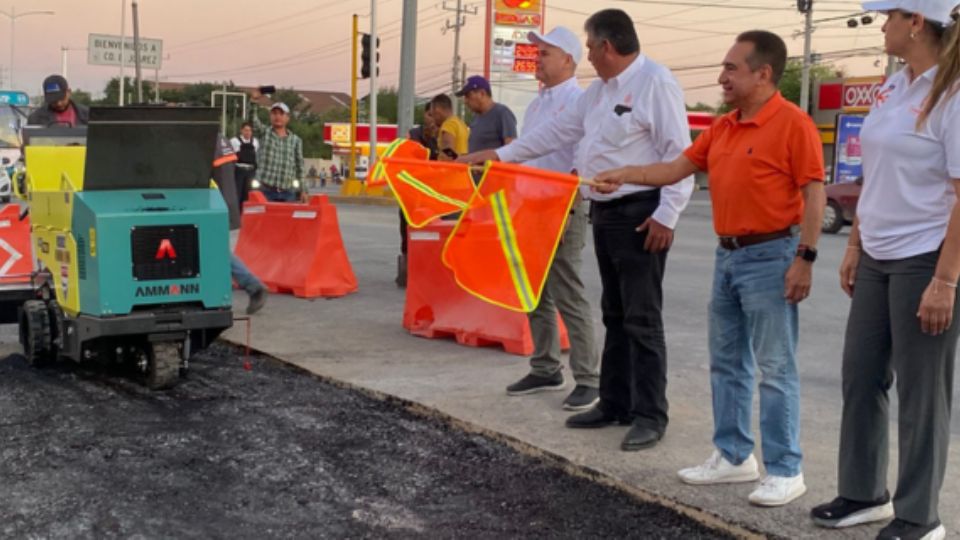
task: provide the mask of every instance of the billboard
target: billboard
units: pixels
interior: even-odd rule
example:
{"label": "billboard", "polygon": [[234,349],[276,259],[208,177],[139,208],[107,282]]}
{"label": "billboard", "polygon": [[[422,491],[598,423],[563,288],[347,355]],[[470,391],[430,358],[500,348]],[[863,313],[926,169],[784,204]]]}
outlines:
{"label": "billboard", "polygon": [[863,175],[860,132],[864,121],[864,115],[854,114],[839,114],[836,123],[836,137],[833,173],[833,183],[846,183],[855,181]]}
{"label": "billboard", "polygon": [[521,126],[526,108],[536,95],[539,89],[539,84],[535,77],[536,66],[538,54],[536,46],[529,41],[528,36],[529,31],[542,31],[545,0],[487,0],[486,45],[484,75],[490,82],[494,100],[510,108]]}

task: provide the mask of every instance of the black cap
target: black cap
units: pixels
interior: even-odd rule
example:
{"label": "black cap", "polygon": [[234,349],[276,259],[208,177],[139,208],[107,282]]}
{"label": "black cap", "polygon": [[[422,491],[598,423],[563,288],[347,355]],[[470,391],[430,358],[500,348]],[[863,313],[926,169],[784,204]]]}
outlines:
{"label": "black cap", "polygon": [[59,75],[49,75],[43,82],[43,88],[45,103],[49,105],[65,98],[69,87],[66,79]]}

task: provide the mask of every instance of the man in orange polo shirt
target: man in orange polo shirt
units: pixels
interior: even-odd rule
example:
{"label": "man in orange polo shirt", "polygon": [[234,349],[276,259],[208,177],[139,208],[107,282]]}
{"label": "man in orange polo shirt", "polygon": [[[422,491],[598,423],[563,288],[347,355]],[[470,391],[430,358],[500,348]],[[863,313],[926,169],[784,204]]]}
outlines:
{"label": "man in orange polo shirt", "polygon": [[760,370],[760,427],[766,476],[749,496],[750,503],[762,506],[781,506],[805,493],[799,443],[799,385],[795,354],[798,334],[797,304],[809,295],[824,204],[822,148],[816,126],[807,114],[781,96],[776,88],[786,64],[786,48],[781,38],[767,31],[741,33],[725,58],[719,79],[725,102],[736,110],[718,119],[674,162],[611,170],[596,176],[604,192],[626,183],[656,186],[671,185],[698,170],[709,172],[715,230],[719,237],[709,318],[709,340],[714,418],[714,454],[702,465],[679,471],[680,479],[689,484],[712,484],[756,481],[759,475],[750,423],[756,367]]}

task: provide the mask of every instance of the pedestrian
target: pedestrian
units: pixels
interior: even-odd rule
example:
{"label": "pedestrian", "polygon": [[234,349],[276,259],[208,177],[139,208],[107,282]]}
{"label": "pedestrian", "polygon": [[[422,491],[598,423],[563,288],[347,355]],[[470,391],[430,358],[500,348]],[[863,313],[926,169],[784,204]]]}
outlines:
{"label": "pedestrian", "polygon": [[237,160],[235,164],[237,192],[241,206],[248,198],[250,185],[256,174],[257,160],[257,154],[259,150],[259,142],[253,135],[253,125],[249,122],[244,122],[237,136],[232,138],[230,143],[237,156]]}
{"label": "pedestrian", "polygon": [[86,106],[75,103],[72,99],[72,92],[66,79],[59,75],[49,75],[43,82],[44,106],[39,107],[30,114],[27,121],[28,125],[42,126],[46,127],[60,125],[71,127],[88,125],[89,112]]}
{"label": "pedestrian", "polygon": [[[285,103],[277,102],[272,105],[270,111],[270,127],[264,131],[257,157],[258,164],[257,175],[261,190],[268,201],[279,202],[293,202],[299,199],[306,201],[306,191],[304,183],[304,163],[301,139],[288,129],[290,118],[290,109]],[[255,115],[255,123],[260,123]]]}
{"label": "pedestrian", "polygon": [[759,478],[751,421],[756,365],[760,371],[760,433],[766,475],[747,500],[760,506],[781,506],[805,493],[799,442],[799,384],[796,361],[798,330],[798,304],[809,295],[825,199],[823,190],[824,164],[818,130],[808,114],[784,99],[777,89],[786,65],[787,49],[781,37],[767,31],[751,31],[740,34],[724,59],[719,79],[725,103],[735,110],[717,119],[678,159],[657,165],[623,168],[598,175],[597,180],[618,186],[625,181],[641,185],[660,186],[678,182],[698,170],[709,173],[715,231],[719,237],[709,311],[709,345],[713,402],[715,450],[703,465],[678,471],[681,481],[699,485],[754,481]]}
{"label": "pedestrian", "polygon": [[[598,428],[615,424],[632,424],[620,446],[629,452],[655,446],[663,436],[668,422],[666,391],[667,354],[662,319],[662,284],[668,251],[673,239],[673,230],[694,189],[692,175],[679,184],[661,189],[625,185],[612,194],[598,194],[584,188],[580,194],[591,200],[591,220],[602,285],[601,309],[606,332],[600,367],[599,402],[592,409],[567,418],[568,428]],[[588,58],[599,76],[577,101],[553,119],[527,132],[503,148],[471,154],[463,160],[477,164],[489,160],[521,162],[544,156],[565,145],[577,144],[573,165],[579,175],[589,178],[601,171],[630,164],[657,162],[676,158],[691,141],[681,86],[669,70],[642,54],[631,16],[619,9],[606,9],[591,15],[586,22]]]}
{"label": "pedestrian", "polygon": [[[529,317],[535,351],[530,359],[530,373],[506,388],[508,395],[524,395],[544,391],[562,390],[564,386],[557,315],[558,310],[570,337],[570,368],[576,385],[563,402],[563,409],[577,411],[589,409],[599,402],[599,357],[595,344],[592,313],[580,272],[587,228],[587,203],[578,195],[569,215],[566,228],[549,271],[539,303]],[[578,37],[566,27],[556,27],[545,35],[531,31],[527,38],[539,48],[536,77],[543,85],[525,112],[523,134],[528,133],[559,116],[567,107],[574,107],[583,92],[575,76],[576,68],[582,56],[582,46]],[[568,174],[573,170],[576,144],[561,145],[550,154],[523,163],[529,166]]]}
{"label": "pedestrian", "polygon": [[420,144],[429,150],[429,159],[433,160],[437,159],[438,149],[437,143],[438,127],[431,112],[431,103],[427,102],[424,107],[423,120],[422,125],[411,128],[408,134],[408,138]]}
{"label": "pedestrian", "polygon": [[[239,230],[241,223],[241,214],[239,200],[235,192],[236,184],[235,180],[236,176],[235,166],[239,156],[233,151],[233,145],[218,135],[218,140],[215,151],[212,176],[227,205],[230,231]],[[259,311],[266,303],[268,292],[264,284],[252,273],[238,256],[231,251],[230,259],[231,267],[231,277],[248,295],[248,304],[246,311],[247,315],[252,315]]]}
{"label": "pedestrian", "polygon": [[[956,347],[959,334],[957,284],[960,267],[960,127],[960,31],[956,22],[957,0],[890,0],[863,4],[865,10],[885,12],[887,19],[883,26],[886,53],[905,59],[906,66],[886,80],[861,129],[864,185],[840,273],[841,287],[852,299],[846,330],[842,368],[842,419],[840,435],[837,499],[811,509],[815,524],[836,529],[895,517],[876,538],[941,539],[947,535],[937,512],[951,436],[950,421]],[[898,479],[892,501],[887,486],[889,451],[889,394],[895,380],[898,399]]]}
{"label": "pedestrian", "polygon": [[435,123],[439,126],[438,139],[438,160],[453,160],[468,152],[469,129],[459,117],[453,114],[453,107],[451,99],[445,94],[440,94],[431,99],[431,115]]}
{"label": "pedestrian", "polygon": [[[427,148],[429,152],[428,160],[436,160],[438,156],[437,137],[438,128],[431,113],[431,103],[427,102],[424,109],[423,122],[421,126],[415,126],[409,130],[408,138]],[[401,253],[398,257],[397,266],[397,275],[394,281],[398,287],[405,288],[407,280],[407,256],[408,250],[407,235],[408,223],[402,209],[399,213],[401,243]]]}
{"label": "pedestrian", "polygon": [[471,76],[466,81],[463,87],[456,93],[456,97],[462,97],[465,105],[473,112],[474,117],[471,123],[468,141],[468,151],[472,153],[484,150],[500,148],[515,139],[517,135],[516,117],[508,107],[493,100],[489,82],[483,76]]}

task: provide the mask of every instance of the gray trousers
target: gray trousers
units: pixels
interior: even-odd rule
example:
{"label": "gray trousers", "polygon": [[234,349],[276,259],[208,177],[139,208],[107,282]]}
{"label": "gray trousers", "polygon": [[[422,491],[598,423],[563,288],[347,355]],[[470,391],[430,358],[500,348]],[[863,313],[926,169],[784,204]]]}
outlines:
{"label": "gray trousers", "polygon": [[529,316],[535,351],[530,360],[532,374],[545,377],[553,375],[561,369],[561,353],[557,314],[558,309],[567,328],[571,346],[570,353],[571,370],[577,384],[594,388],[599,387],[599,357],[596,349],[591,310],[580,274],[588,218],[587,203],[581,202],[576,204],[548,275],[539,305]]}
{"label": "gray trousers", "polygon": [[939,494],[944,478],[950,434],[950,418],[956,345],[960,328],[960,303],[956,304],[953,321],[947,332],[937,337],[923,334],[917,313],[921,297],[933,277],[939,251],[900,260],[878,261],[863,253],[858,269],[843,351],[843,406],[839,461],[839,496],[858,501],[874,500],[883,496],[887,486],[889,407],[889,391],[895,380],[898,398],[899,460],[897,487],[893,499],[896,517],[910,522],[927,525],[938,521]]}

